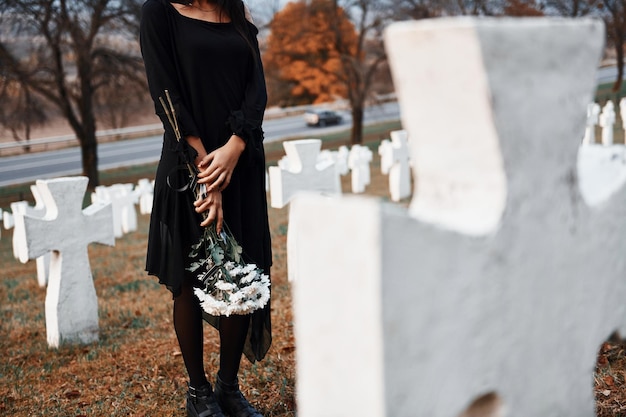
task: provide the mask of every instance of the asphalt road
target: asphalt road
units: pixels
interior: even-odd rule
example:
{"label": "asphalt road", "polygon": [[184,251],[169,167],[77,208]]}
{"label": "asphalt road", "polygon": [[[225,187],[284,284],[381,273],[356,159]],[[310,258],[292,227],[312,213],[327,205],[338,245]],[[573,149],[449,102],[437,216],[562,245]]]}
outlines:
{"label": "asphalt road", "polygon": [[[52,151],[48,151],[0,158],[0,187],[9,185],[32,182],[38,179],[45,179],[71,175],[79,175],[82,171],[80,149],[75,147]],[[142,138],[115,142],[103,143],[98,146],[99,170],[103,170],[148,163],[158,161],[161,150],[162,135],[158,135]],[[319,128],[307,127],[301,115],[268,120],[264,122],[265,142],[278,141],[293,137],[300,137],[304,136],[314,138],[324,134],[342,130],[350,129],[352,121],[348,112],[342,113],[343,121],[342,125]],[[387,103],[368,109],[365,115],[365,123],[369,124],[392,120],[400,120],[398,103]]]}

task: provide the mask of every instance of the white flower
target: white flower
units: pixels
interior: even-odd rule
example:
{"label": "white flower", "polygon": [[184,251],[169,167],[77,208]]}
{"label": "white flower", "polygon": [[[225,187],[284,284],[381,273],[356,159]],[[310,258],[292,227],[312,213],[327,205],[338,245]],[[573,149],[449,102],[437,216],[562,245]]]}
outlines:
{"label": "white flower", "polygon": [[237,289],[237,287],[234,283],[230,283],[223,281],[220,280],[215,283],[215,287],[218,289],[222,291],[227,291],[225,292],[233,291]]}

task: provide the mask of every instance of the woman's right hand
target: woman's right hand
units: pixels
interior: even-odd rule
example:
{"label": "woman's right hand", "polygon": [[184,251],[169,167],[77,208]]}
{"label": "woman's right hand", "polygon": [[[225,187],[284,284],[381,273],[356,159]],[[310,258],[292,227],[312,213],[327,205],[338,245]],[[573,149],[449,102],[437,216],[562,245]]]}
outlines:
{"label": "woman's right hand", "polygon": [[216,230],[219,235],[222,231],[223,223],[222,196],[221,192],[213,190],[200,196],[194,203],[195,211],[199,213],[208,212],[205,218],[201,223],[201,226],[205,227],[209,225],[214,221],[216,222]]}

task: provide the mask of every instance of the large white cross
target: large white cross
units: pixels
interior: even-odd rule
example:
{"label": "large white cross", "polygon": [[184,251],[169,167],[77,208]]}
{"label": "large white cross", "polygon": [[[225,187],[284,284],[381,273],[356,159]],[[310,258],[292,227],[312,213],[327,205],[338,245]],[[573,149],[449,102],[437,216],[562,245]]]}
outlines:
{"label": "large white cross", "polygon": [[87,247],[89,243],[95,242],[108,245],[114,245],[114,239],[111,204],[94,204],[82,210],[82,203],[88,181],[87,177],[72,177],[49,180],[40,180],[36,182],[46,208],[46,215],[42,218],[34,218],[27,214],[15,218],[22,223],[27,247],[20,251],[20,261],[25,262],[51,252],[49,279],[45,304],[47,339],[49,347],[57,347],[62,343],[88,343],[98,340],[98,305],[89,262]]}
{"label": "large white cross", "polygon": [[316,138],[282,142],[286,153],[286,161],[283,167],[277,166],[269,166],[270,200],[271,207],[281,208],[288,204],[295,194],[301,192],[314,192],[332,194],[341,194],[341,185],[339,175],[332,163],[327,163],[321,170],[317,165],[322,141]]}
{"label": "large white cross", "polygon": [[386,45],[404,125],[411,138],[411,157],[416,180],[410,211],[374,199],[354,196],[338,198],[298,197],[292,204],[297,241],[296,261],[298,278],[293,284],[296,347],[298,416],[305,417],[325,415],[383,417],[458,417],[476,402],[489,401],[508,417],[589,417],[594,415],[593,376],[599,347],[614,330],[626,330],[626,187],[624,183],[592,205],[580,192],[577,159],[580,134],[584,129],[586,105],[591,99],[604,38],[603,24],[598,20],[506,19],[464,19],[429,20],[391,25],[386,34]]}

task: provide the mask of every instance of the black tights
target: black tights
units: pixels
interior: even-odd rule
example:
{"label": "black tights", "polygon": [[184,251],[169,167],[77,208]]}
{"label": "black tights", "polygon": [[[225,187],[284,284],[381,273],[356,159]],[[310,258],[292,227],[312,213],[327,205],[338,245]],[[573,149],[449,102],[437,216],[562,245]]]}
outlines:
{"label": "black tights", "polygon": [[[198,300],[193,293],[193,287],[183,285],[181,294],[174,298],[173,316],[174,326],[183,358],[190,380],[190,385],[194,387],[201,387],[207,383],[203,360],[203,326],[202,311]],[[236,380],[250,320],[250,315],[233,315],[229,317],[221,317],[219,322],[220,350],[219,372],[221,380],[229,384]]]}

